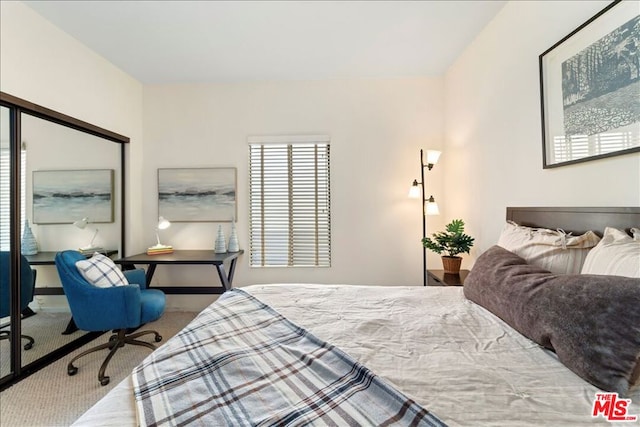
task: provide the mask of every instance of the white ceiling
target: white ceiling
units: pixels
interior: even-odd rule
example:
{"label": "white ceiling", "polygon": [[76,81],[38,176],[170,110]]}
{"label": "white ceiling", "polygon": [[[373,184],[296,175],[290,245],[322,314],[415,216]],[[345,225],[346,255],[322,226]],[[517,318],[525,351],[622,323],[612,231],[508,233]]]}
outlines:
{"label": "white ceiling", "polygon": [[356,78],[385,78],[442,75],[465,48],[504,5],[506,1],[470,1],[24,1],[36,12],[144,84],[191,82],[233,82],[263,80],[302,80]]}

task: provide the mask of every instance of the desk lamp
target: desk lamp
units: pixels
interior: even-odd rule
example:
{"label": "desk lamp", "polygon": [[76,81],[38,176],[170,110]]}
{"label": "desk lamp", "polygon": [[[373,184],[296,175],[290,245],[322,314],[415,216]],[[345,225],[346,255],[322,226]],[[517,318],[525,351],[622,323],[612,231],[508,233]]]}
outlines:
{"label": "desk lamp", "polygon": [[169,253],[173,251],[172,246],[168,245],[164,245],[160,242],[159,235],[159,230],[163,230],[169,228],[171,224],[168,220],[161,216],[160,215],[156,228],[156,237],[157,241],[156,245],[152,246],[147,249],[147,253],[151,254],[152,253]]}
{"label": "desk lamp", "polygon": [[[100,247],[94,246],[94,241],[99,231],[100,230],[96,227],[92,237],[88,245],[79,248],[80,251],[84,253],[90,253],[98,251],[98,252],[104,250]],[[83,217],[82,219],[78,220],[73,223],[74,226],[80,229],[85,229],[90,222],[89,217]]]}

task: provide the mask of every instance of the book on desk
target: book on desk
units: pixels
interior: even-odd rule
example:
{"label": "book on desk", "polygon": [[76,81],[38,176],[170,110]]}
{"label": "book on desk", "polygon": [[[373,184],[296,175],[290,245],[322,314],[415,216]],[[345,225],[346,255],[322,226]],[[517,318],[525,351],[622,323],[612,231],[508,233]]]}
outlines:
{"label": "book on desk", "polygon": [[78,250],[81,254],[86,256],[90,256],[97,252],[102,254],[106,254],[107,251],[104,248],[100,247],[87,247],[83,248],[79,248]]}
{"label": "book on desk", "polygon": [[164,245],[156,245],[151,247],[150,247],[146,250],[147,255],[152,255],[169,254],[174,252],[172,246]]}

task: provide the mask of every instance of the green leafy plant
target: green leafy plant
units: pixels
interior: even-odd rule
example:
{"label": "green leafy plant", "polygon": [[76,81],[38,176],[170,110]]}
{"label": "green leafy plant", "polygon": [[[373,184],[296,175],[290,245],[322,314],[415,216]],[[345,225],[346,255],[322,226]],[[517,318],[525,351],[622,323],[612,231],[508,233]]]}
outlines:
{"label": "green leafy plant", "polygon": [[422,239],[423,246],[432,251],[438,254],[451,257],[455,257],[461,253],[469,253],[471,247],[473,246],[474,238],[464,233],[464,221],[460,219],[455,219],[446,225],[446,231],[434,233],[431,238],[427,237]]}

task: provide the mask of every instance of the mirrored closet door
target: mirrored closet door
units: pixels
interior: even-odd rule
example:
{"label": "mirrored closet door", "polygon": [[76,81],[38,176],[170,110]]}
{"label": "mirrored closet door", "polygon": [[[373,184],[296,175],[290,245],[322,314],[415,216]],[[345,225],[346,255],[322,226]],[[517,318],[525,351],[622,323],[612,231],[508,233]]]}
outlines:
{"label": "mirrored closet door", "polygon": [[0,269],[1,280],[0,285],[0,378],[5,378],[13,373],[11,341],[11,291],[10,287],[11,275],[11,262],[9,254],[11,244],[10,233],[13,216],[11,205],[11,160],[13,156],[11,144],[11,133],[12,129],[10,116],[13,111],[8,107],[0,106],[0,250],[2,254]]}
{"label": "mirrored closet door", "polygon": [[[20,274],[10,275],[8,304],[18,315],[0,317],[0,330],[10,331],[10,339],[0,340],[0,386],[4,386],[18,378],[59,358],[98,335],[76,330],[54,263],[55,253],[68,249],[85,249],[89,257],[95,250],[117,257],[124,253],[124,165],[125,145],[130,139],[4,93],[0,93],[2,109],[2,146],[12,167],[0,176],[11,190],[8,199],[15,200],[5,205],[6,195],[0,196],[1,226],[8,230],[0,236],[4,255]],[[4,119],[15,114],[15,120]],[[12,338],[21,334],[19,341]]]}

